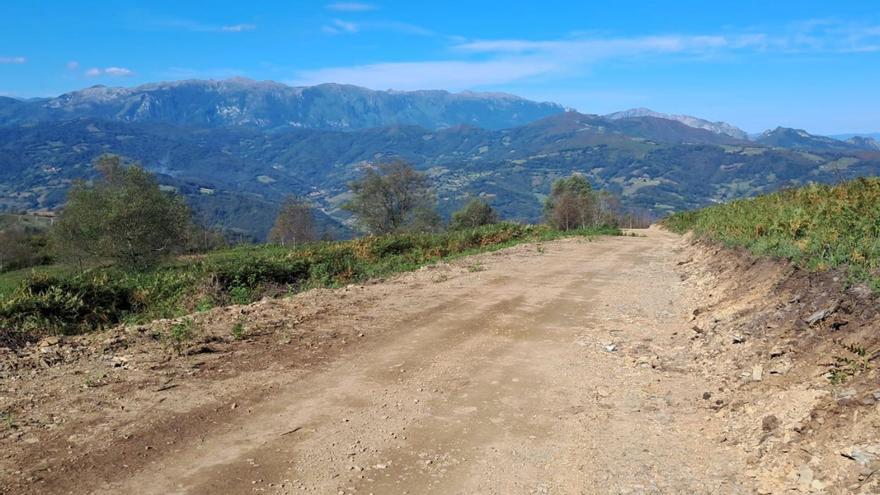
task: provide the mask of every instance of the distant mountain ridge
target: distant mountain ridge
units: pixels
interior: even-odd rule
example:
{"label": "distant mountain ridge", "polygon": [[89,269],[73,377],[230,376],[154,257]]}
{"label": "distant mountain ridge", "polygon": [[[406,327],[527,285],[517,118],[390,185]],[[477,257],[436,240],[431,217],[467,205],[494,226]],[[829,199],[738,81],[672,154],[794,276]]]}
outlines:
{"label": "distant mountain ridge", "polygon": [[876,139],[871,137],[857,136],[852,137],[844,141],[849,144],[863,149],[880,151],[880,142]]}
{"label": "distant mountain ridge", "polygon": [[58,208],[72,180],[93,177],[92,160],[104,153],[116,153],[138,161],[160,176],[160,183],[184,194],[201,220],[207,224],[262,239],[268,230],[280,199],[291,193],[306,197],[318,207],[327,226],[350,218],[339,206],[347,199],[348,183],[369,167],[385,160],[404,159],[429,175],[436,191],[441,212],[448,215],[471,197],[484,197],[504,218],[538,222],[542,216],[541,201],[556,178],[582,173],[596,186],[619,194],[624,205],[662,215],[670,211],[691,208],[811,181],[825,182],[880,173],[880,152],[865,152],[840,142],[845,147],[817,150],[758,144],[655,117],[613,119],[567,111],[515,128],[489,130],[468,125],[433,130],[405,125],[346,130],[294,128],[272,131],[246,126],[198,128],[159,123],[93,119],[81,119],[0,126],[0,210],[20,211]]}
{"label": "distant mountain ridge", "polygon": [[344,130],[397,125],[418,125],[431,130],[465,124],[490,129],[516,127],[564,111],[564,107],[555,103],[535,102],[512,95],[497,93],[453,93],[437,90],[413,91],[377,91],[350,85],[328,84],[306,87],[295,87],[276,82],[235,78],[224,80],[193,80],[153,83],[131,88],[96,86],[50,98],[28,100],[0,99],[0,125],[38,121],[95,118],[128,122],[146,122],[203,127],[242,126],[266,129],[295,127]]}
{"label": "distant mountain ridge", "polygon": [[765,131],[753,140],[757,143],[770,146],[801,150],[854,150],[858,149],[873,150],[870,140],[863,140],[843,141],[829,137],[812,134],[802,129],[798,129],[782,127],[778,127],[774,129]]}
{"label": "distant mountain ridge", "polygon": [[659,215],[777,189],[789,184],[880,174],[880,148],[876,140],[851,136],[845,141],[780,127],[749,138],[743,131],[727,123],[637,109],[603,115],[577,113],[554,103],[538,103],[507,94],[433,91],[375,91],[354,86],[327,84],[311,87],[293,87],[274,82],[233,79],[221,81],[184,81],[148,84],[133,88],[92,87],[51,98],[19,99],[0,97],[0,211],[55,209],[63,204],[68,186],[77,179],[94,177],[92,160],[104,153],[116,153],[140,162],[158,175],[163,186],[182,192],[204,224],[262,239],[270,227],[279,201],[290,193],[306,197],[318,208],[321,224],[338,235],[347,235],[348,213],[339,207],[348,199],[348,183],[369,167],[386,160],[404,159],[428,174],[435,186],[440,210],[445,216],[474,195],[487,199],[504,218],[534,221],[542,219],[541,203],[555,179],[575,173],[583,174],[595,185],[620,195],[623,204]]}
{"label": "distant mountain ridge", "polygon": [[629,118],[644,117],[652,117],[676,121],[693,128],[703,129],[718,134],[724,134],[739,139],[744,140],[748,140],[748,135],[745,131],[725,122],[713,122],[696,117],[685,115],[675,115],[657,112],[646,108],[635,108],[605,115],[605,117],[613,120]]}

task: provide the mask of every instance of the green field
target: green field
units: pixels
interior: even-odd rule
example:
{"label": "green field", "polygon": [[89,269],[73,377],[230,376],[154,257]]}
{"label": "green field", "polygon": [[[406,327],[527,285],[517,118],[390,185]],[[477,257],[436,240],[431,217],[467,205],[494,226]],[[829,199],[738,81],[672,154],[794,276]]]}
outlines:
{"label": "green field", "polygon": [[841,267],[847,271],[851,283],[864,282],[869,284],[874,291],[880,291],[880,178],[861,178],[833,186],[816,184],[707,208],[675,214],[664,220],[664,225],[671,230],[681,233],[693,231],[696,236],[718,241],[730,247],[743,247],[757,254],[788,259],[798,266],[811,270],[824,270]]}

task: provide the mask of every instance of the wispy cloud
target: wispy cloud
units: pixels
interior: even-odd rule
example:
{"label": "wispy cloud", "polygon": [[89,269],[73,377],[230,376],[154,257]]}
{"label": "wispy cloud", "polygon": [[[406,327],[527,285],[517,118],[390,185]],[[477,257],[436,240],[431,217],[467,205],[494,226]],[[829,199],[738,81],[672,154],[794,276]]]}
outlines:
{"label": "wispy cloud", "polygon": [[518,59],[512,60],[477,61],[439,61],[400,63],[384,63],[344,67],[335,67],[299,72],[291,83],[295,85],[311,85],[329,82],[353,84],[378,89],[414,89],[437,88],[459,89],[471,87],[504,83],[549,72],[555,68],[550,63],[536,59],[529,60]]}
{"label": "wispy cloud", "polygon": [[24,64],[27,62],[27,58],[22,56],[0,56],[0,64]]}
{"label": "wispy cloud", "polygon": [[91,68],[85,71],[84,75],[88,77],[110,76],[113,77],[124,77],[133,76],[134,72],[128,68],[118,67],[108,67],[104,68]]}
{"label": "wispy cloud", "polygon": [[336,3],[331,3],[326,6],[326,9],[343,12],[360,12],[376,10],[379,8],[373,4],[358,2],[334,2]]}
{"label": "wispy cloud", "polygon": [[66,65],[67,69],[71,71],[75,71],[79,68],[80,64],[78,61],[72,60],[73,61],[69,61]]}
{"label": "wispy cloud", "polygon": [[251,31],[256,29],[256,24],[235,24],[233,25],[229,25],[223,26],[219,29],[224,32],[233,32],[235,33],[247,31]]}
{"label": "wispy cloud", "polygon": [[322,29],[325,33],[334,35],[338,34],[353,33],[357,33],[360,29],[359,25],[353,22],[350,22],[339,19],[333,19],[330,24],[322,26]]}
{"label": "wispy cloud", "polygon": [[396,21],[368,21],[360,23],[360,28],[364,30],[377,30],[394,32],[404,34],[423,36],[433,36],[437,35],[434,31],[418,25]]}
{"label": "wispy cloud", "polygon": [[[800,54],[834,54],[880,52],[880,26],[851,24],[822,20],[813,20],[790,25],[770,32],[748,31],[699,34],[666,34],[624,37],[585,35],[568,38],[538,40],[516,39],[487,39],[467,40],[450,38],[449,50],[452,55],[450,59],[368,64],[342,67],[329,67],[297,72],[292,82],[296,84],[313,84],[323,82],[335,82],[355,84],[381,89],[445,88],[460,89],[507,84],[540,77],[547,78],[588,74],[599,64],[611,61],[683,59],[697,64],[764,53],[780,56],[796,56]],[[367,28],[368,24],[335,24],[329,27],[333,33],[356,32]]]}
{"label": "wispy cloud", "polygon": [[343,34],[351,34],[366,31],[381,31],[420,36],[436,36],[435,32],[429,29],[413,24],[396,21],[369,21],[353,22],[335,18],[328,24],[322,26],[322,31],[328,34],[334,35]]}
{"label": "wispy cloud", "polygon": [[209,24],[189,19],[177,18],[155,18],[147,20],[147,25],[153,28],[206,33],[240,33],[257,30],[256,24],[250,23],[239,23],[219,25],[215,24]]}
{"label": "wispy cloud", "polygon": [[742,39],[733,40],[718,36],[655,36],[639,38],[597,39],[537,41],[517,40],[482,40],[461,42],[452,46],[452,51],[464,57],[456,60],[437,60],[400,63],[381,63],[343,67],[332,67],[299,72],[293,82],[297,84],[314,84],[324,82],[350,83],[380,89],[390,88],[401,89],[432,88],[465,89],[475,87],[505,84],[529,78],[581,71],[602,60],[651,55],[688,54],[700,54],[737,47],[753,41]]}

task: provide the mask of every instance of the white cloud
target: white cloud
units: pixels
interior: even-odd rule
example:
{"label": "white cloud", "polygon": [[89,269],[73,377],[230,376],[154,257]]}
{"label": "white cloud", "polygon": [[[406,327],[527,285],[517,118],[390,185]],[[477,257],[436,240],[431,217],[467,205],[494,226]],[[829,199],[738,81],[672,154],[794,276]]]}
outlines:
{"label": "white cloud", "polygon": [[346,67],[335,67],[299,72],[291,83],[297,85],[311,85],[330,82],[352,84],[378,89],[397,89],[404,90],[434,88],[441,88],[455,90],[478,86],[506,83],[560,69],[549,62],[538,59],[513,59],[509,60],[479,61],[438,61],[399,63],[384,63]]}
{"label": "white cloud", "polygon": [[219,29],[224,32],[235,32],[235,33],[255,30],[257,25],[251,24],[236,24],[234,25],[229,25],[223,26]]}
{"label": "white cloud", "polygon": [[0,64],[23,64],[27,62],[27,58],[20,56],[9,57],[5,56],[0,56]]}
{"label": "white cloud", "polygon": [[[449,59],[386,63],[382,62],[352,66],[319,68],[297,72],[292,83],[305,85],[326,82],[348,83],[379,89],[400,89],[433,88],[464,89],[507,84],[540,78],[570,77],[587,74],[599,64],[610,61],[663,60],[672,57],[698,63],[738,56],[771,53],[781,56],[880,52],[880,26],[847,24],[834,21],[817,20],[788,25],[772,32],[736,31],[693,35],[674,34],[622,37],[582,35],[570,38],[543,40],[508,39],[468,40],[449,38],[451,52],[456,55]],[[333,24],[323,27],[330,34],[351,33],[390,26],[366,22],[354,24],[336,19]]]}
{"label": "white cloud", "polygon": [[109,67],[104,69],[104,73],[111,76],[130,76],[134,74],[130,69],[118,67]]}
{"label": "white cloud", "polygon": [[74,71],[78,69],[80,65],[78,61],[69,61],[66,65],[67,69],[71,71]]}
{"label": "white cloud", "polygon": [[610,57],[673,53],[705,53],[715,51],[745,48],[761,43],[764,38],[754,35],[730,37],[719,35],[685,36],[675,35],[623,38],[604,38],[544,41],[516,40],[480,40],[460,43],[453,48],[461,52],[473,54],[538,54],[558,56],[574,59],[596,60]]}
{"label": "white cloud", "polygon": [[375,10],[379,8],[372,4],[357,2],[337,2],[326,5],[326,7],[331,10],[346,12],[361,12]]}
{"label": "white cloud", "polygon": [[332,24],[328,25],[322,26],[323,31],[328,34],[334,34],[355,33],[359,31],[359,26],[355,23],[346,21],[339,19],[333,19]]}
{"label": "white cloud", "polygon": [[405,34],[423,36],[436,36],[435,32],[429,29],[413,24],[395,21],[366,21],[359,24],[359,28],[365,30],[378,30],[395,32]]}
{"label": "white cloud", "polygon": [[506,84],[537,77],[577,73],[588,70],[592,64],[605,60],[654,55],[690,54],[701,55],[735,49],[760,42],[760,38],[730,38],[722,36],[648,36],[648,37],[537,41],[521,40],[486,40],[458,42],[451,48],[463,57],[458,60],[436,60],[395,63],[381,63],[342,67],[331,67],[297,72],[293,83],[303,85],[333,82],[353,84],[378,89],[406,89],[443,88],[455,90]]}
{"label": "white cloud", "polygon": [[357,33],[364,31],[381,31],[392,32],[409,35],[424,36],[436,36],[435,32],[429,29],[413,24],[395,21],[374,21],[352,22],[336,18],[329,24],[322,26],[322,31],[332,35]]}
{"label": "white cloud", "polygon": [[120,67],[109,67],[105,68],[91,68],[85,71],[84,75],[88,77],[108,76],[115,77],[125,77],[134,75],[133,71],[129,69]]}
{"label": "white cloud", "polygon": [[207,24],[197,21],[181,18],[155,18],[146,20],[147,25],[155,28],[207,33],[239,33],[256,30],[257,26],[252,23],[240,23],[220,25],[212,24]]}

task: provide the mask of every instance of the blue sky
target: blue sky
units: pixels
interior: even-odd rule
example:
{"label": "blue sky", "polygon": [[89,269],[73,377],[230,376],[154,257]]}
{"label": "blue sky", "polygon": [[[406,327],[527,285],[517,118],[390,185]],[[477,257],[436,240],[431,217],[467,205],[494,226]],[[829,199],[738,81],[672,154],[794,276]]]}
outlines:
{"label": "blue sky", "polygon": [[19,97],[48,96],[96,84],[131,86],[161,80],[242,76],[298,84],[341,82],[381,89],[429,89],[505,91],[540,100],[555,101],[591,114],[642,106],[670,113],[683,113],[730,122],[752,132],[780,125],[803,128],[815,133],[880,132],[880,4],[874,1],[813,1],[661,2],[651,1],[573,2],[455,1],[433,2],[377,0],[368,2],[270,1],[51,1],[5,0],[0,19],[0,94]]}

